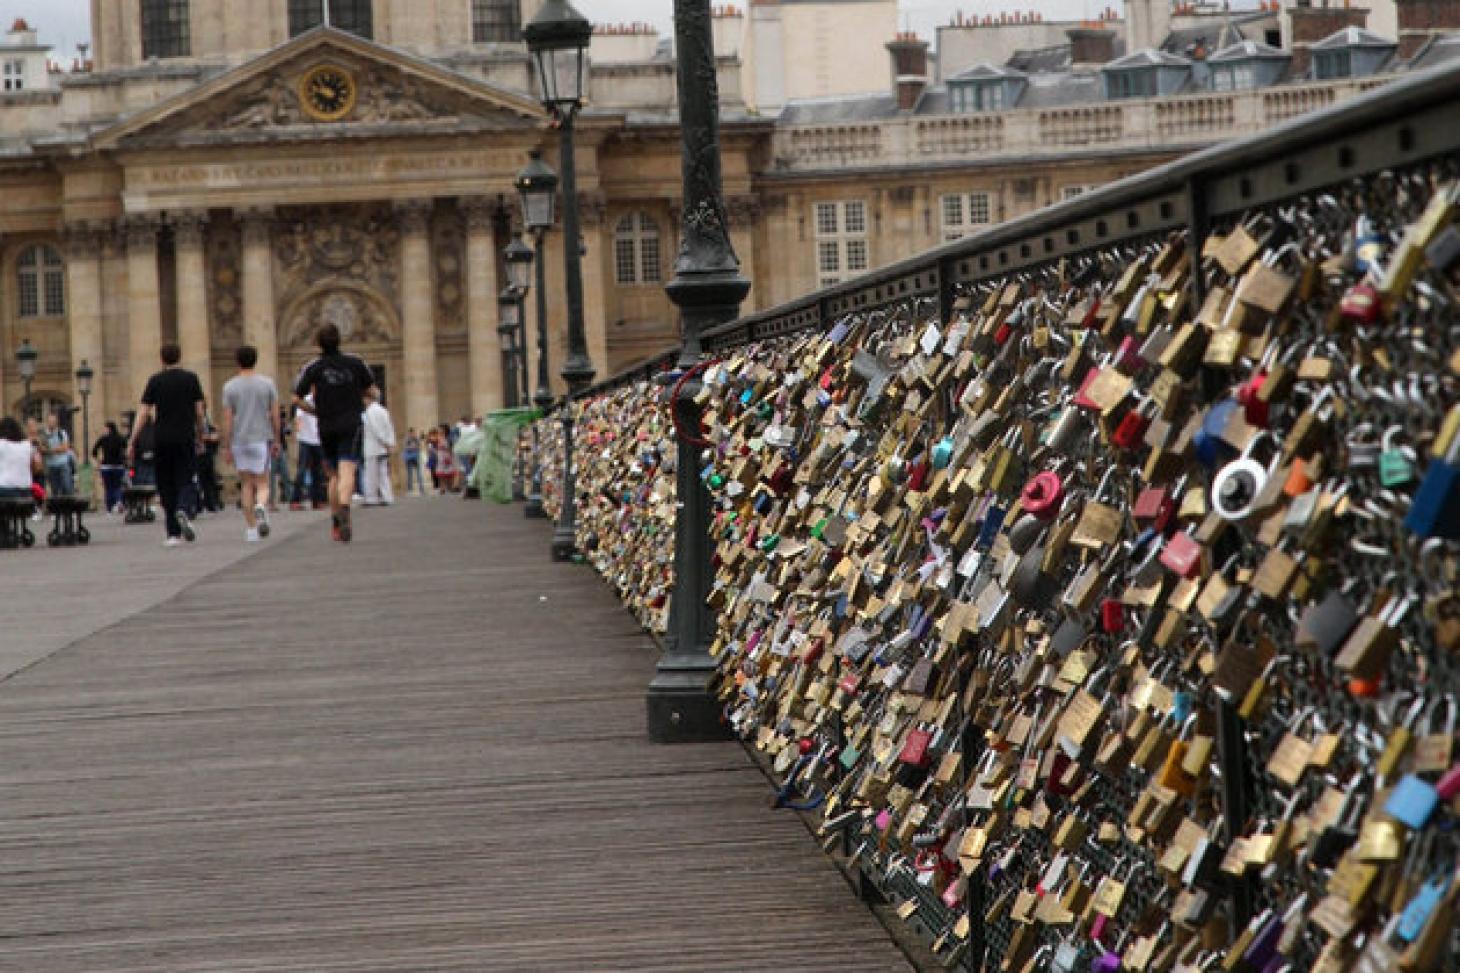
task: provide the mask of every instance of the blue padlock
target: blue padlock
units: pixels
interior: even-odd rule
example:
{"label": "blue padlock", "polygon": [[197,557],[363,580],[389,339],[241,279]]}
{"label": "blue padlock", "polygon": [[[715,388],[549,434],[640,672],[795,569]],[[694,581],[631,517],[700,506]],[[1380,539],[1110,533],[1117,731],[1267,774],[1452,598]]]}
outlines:
{"label": "blue padlock", "polygon": [[953,450],[953,442],[951,437],[945,437],[934,445],[932,452],[932,462],[935,469],[946,469],[951,461]]}
{"label": "blue padlock", "polygon": [[975,549],[986,551],[990,549],[1002,526],[1006,515],[1006,510],[996,505],[990,505],[985,514],[977,537],[974,544]]}
{"label": "blue padlock", "polygon": [[1455,434],[1441,459],[1430,461],[1404,521],[1405,529],[1424,538],[1460,539],[1460,434]]}
{"label": "blue padlock", "polygon": [[1426,883],[1406,905],[1400,916],[1397,931],[1399,938],[1408,944],[1414,942],[1423,931],[1433,911],[1443,898],[1448,888],[1448,884],[1444,879],[1436,878]]}
{"label": "blue padlock", "polygon": [[1234,398],[1228,398],[1217,403],[1210,408],[1204,417],[1200,428],[1193,437],[1192,444],[1194,454],[1198,461],[1211,470],[1221,463],[1227,453],[1232,452],[1231,447],[1221,438],[1232,415],[1241,408],[1240,403]]}
{"label": "blue padlock", "polygon": [[1384,806],[1385,813],[1413,830],[1423,830],[1438,806],[1439,798],[1434,786],[1412,773],[1402,778],[1389,794]]}

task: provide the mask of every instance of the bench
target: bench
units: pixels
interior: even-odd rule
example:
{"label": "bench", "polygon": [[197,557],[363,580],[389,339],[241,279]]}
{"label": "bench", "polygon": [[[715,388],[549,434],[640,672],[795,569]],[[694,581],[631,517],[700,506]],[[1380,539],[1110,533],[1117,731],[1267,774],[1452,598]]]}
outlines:
{"label": "bench", "polygon": [[53,526],[47,537],[47,542],[50,547],[85,545],[89,543],[90,535],[83,521],[83,515],[89,508],[89,499],[78,496],[54,496],[46,499],[46,510],[53,518]]}
{"label": "bench", "polygon": [[29,498],[0,498],[0,549],[30,548],[35,544],[35,536],[31,530],[29,522],[35,511],[35,501]]}
{"label": "bench", "polygon": [[150,523],[155,521],[156,515],[151,504],[156,495],[156,487],[146,486],[126,486],[123,491],[123,501],[125,508],[124,522],[128,524]]}

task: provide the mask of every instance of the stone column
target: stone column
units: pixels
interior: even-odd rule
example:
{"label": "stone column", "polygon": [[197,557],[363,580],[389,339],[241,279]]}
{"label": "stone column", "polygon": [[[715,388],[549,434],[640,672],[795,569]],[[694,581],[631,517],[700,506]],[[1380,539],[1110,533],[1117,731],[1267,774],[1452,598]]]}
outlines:
{"label": "stone column", "polygon": [[402,310],[402,350],[405,400],[404,404],[405,426],[425,429],[440,421],[437,390],[438,382],[435,349],[434,297],[431,285],[429,219],[431,211],[431,201],[422,200],[401,204],[398,209],[402,238],[401,250]]}
{"label": "stone column", "polygon": [[126,224],[128,296],[128,369],[130,389],[129,402],[139,403],[150,376],[160,369],[161,315],[156,220],[150,216],[140,215],[129,218]]}
{"label": "stone column", "polygon": [[[105,418],[106,388],[103,336],[101,232],[98,227],[87,224],[77,224],[66,228],[67,311],[72,375],[84,359],[93,371],[92,392],[89,403],[92,414],[91,432],[94,439]],[[78,443],[78,455],[84,459],[89,457],[91,443]],[[73,389],[73,403],[81,405],[80,392]],[[76,425],[78,441],[82,426]]]}
{"label": "stone column", "polygon": [[274,295],[271,238],[272,213],[267,210],[250,210],[239,214],[242,225],[242,284],[244,341],[258,350],[258,370],[263,374],[274,377],[281,390],[291,384],[292,376],[279,376],[276,313]]}
{"label": "stone column", "polygon": [[178,332],[183,367],[195,371],[211,401],[212,383],[210,336],[207,308],[206,267],[204,255],[203,236],[206,214],[195,212],[184,212],[173,215],[176,263],[177,309]]}
{"label": "stone column", "polygon": [[504,406],[501,344],[496,329],[500,322],[497,300],[502,283],[498,278],[495,227],[496,206],[484,198],[472,198],[464,201],[467,232],[466,246],[467,318],[469,362],[469,399],[474,415],[482,415]]}

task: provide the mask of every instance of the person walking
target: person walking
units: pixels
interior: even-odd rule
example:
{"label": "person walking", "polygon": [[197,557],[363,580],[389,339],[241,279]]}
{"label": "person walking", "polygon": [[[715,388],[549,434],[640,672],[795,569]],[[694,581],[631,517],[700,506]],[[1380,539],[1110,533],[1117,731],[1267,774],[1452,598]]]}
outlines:
{"label": "person walking", "polygon": [[422,446],[420,437],[414,428],[409,428],[403,443],[403,459],[406,475],[406,488],[408,493],[413,496],[420,496],[424,494],[424,483],[421,465],[421,458]]}
{"label": "person walking", "polygon": [[154,465],[158,495],[164,509],[165,547],[177,547],[185,540],[196,541],[196,533],[190,519],[180,505],[192,483],[197,450],[204,432],[205,408],[202,387],[196,374],[179,366],[181,352],[178,345],[170,343],[162,345],[160,356],[163,368],[149,379],[140,402],[128,451],[130,460],[135,460],[142,428],[153,425]]}
{"label": "person walking", "polygon": [[349,543],[353,537],[350,507],[361,457],[363,432],[362,419],[367,400],[373,399],[376,392],[373,373],[360,357],[340,351],[340,332],[334,324],[328,324],[320,328],[316,338],[321,354],[304,368],[295,385],[295,404],[318,419],[321,452],[328,480],[327,492],[332,512],[332,535],[339,541]]}
{"label": "person walking", "polygon": [[280,501],[287,502],[289,486],[291,482],[288,465],[288,456],[290,429],[287,408],[281,404],[277,411],[278,423],[278,437],[271,467],[268,509],[277,512]]}
{"label": "person walking", "polygon": [[298,453],[296,460],[295,481],[290,505],[293,510],[303,510],[306,496],[316,510],[325,504],[324,476],[321,461],[320,435],[317,420],[314,415],[303,407],[295,407],[296,419],[295,428]]}
{"label": "person walking", "polygon": [[91,451],[92,458],[98,461],[100,473],[103,481],[105,507],[108,513],[114,513],[123,504],[123,488],[126,471],[127,441],[121,434],[115,421],[106,421],[106,433],[97,440]]}
{"label": "person walking", "polygon": [[270,495],[269,477],[273,458],[279,447],[280,416],[278,406],[279,396],[274,380],[255,371],[258,355],[256,348],[245,344],[235,352],[239,373],[225,384],[222,395],[223,406],[221,438],[240,477],[242,506],[245,522],[245,542],[256,543],[270,532],[268,506]]}
{"label": "person walking", "polygon": [[74,486],[71,443],[68,434],[60,426],[60,417],[57,411],[51,411],[46,416],[42,440],[44,448],[44,460],[48,497],[71,496],[74,492]]}
{"label": "person walking", "polygon": [[390,455],[396,444],[394,427],[387,409],[378,399],[367,405],[363,418],[364,432],[364,504],[369,506],[394,504],[394,499],[390,477]]}

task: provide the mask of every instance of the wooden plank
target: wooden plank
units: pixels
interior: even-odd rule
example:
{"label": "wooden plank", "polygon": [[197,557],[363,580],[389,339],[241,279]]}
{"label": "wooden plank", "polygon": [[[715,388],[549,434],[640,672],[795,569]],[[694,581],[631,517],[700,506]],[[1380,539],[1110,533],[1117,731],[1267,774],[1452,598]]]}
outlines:
{"label": "wooden plank", "polygon": [[[319,525],[205,577],[173,598],[47,657],[0,685],[0,856],[0,925],[8,937],[0,968],[28,971],[291,970],[897,970],[908,964],[791,814],[769,810],[767,783],[736,743],[656,748],[645,738],[643,694],[655,662],[652,648],[586,567],[550,563],[544,524],[522,521],[520,510],[437,500],[357,513],[357,542],[347,549],[329,542]],[[117,582],[114,558],[77,562],[67,594]]]}

